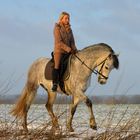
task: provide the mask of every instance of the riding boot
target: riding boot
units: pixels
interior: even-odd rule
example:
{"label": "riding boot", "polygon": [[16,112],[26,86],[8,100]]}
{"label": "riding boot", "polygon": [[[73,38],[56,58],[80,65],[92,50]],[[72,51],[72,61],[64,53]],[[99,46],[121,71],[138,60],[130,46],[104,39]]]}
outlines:
{"label": "riding boot", "polygon": [[53,84],[52,91],[57,91],[58,82],[59,78],[59,69],[55,69],[55,67],[52,72]]}

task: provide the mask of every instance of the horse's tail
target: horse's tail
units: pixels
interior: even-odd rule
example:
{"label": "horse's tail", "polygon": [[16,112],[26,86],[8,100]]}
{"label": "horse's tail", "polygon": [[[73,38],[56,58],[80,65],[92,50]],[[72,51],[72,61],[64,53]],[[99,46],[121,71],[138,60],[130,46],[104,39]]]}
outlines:
{"label": "horse's tail", "polygon": [[24,116],[28,114],[27,113],[33,100],[34,99],[37,92],[37,90],[40,84],[39,81],[41,80],[38,78],[41,78],[40,74],[42,74],[42,73],[44,69],[43,69],[44,67],[42,66],[45,66],[43,62],[46,62],[46,59],[42,58],[44,59],[39,59],[34,62],[31,66],[28,72],[28,74],[27,81],[23,90],[20,97],[17,102],[14,108],[12,109],[10,113],[14,116],[18,118],[26,117]]}
{"label": "horse's tail", "polygon": [[33,100],[36,94],[37,89],[37,85],[29,82],[28,81],[24,88],[20,97],[17,102],[15,106],[11,111],[10,113],[14,116],[18,118],[24,117],[24,116],[28,111]]}

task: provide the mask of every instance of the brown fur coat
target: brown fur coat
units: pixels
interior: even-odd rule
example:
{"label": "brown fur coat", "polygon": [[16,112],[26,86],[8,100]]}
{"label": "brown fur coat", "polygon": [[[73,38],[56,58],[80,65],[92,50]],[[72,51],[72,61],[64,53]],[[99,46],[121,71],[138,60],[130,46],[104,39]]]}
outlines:
{"label": "brown fur coat", "polygon": [[54,53],[68,53],[72,51],[70,50],[75,50],[76,48],[73,34],[71,28],[69,32],[66,31],[65,27],[60,24],[56,23],[54,29],[54,45],[55,43],[54,48]]}

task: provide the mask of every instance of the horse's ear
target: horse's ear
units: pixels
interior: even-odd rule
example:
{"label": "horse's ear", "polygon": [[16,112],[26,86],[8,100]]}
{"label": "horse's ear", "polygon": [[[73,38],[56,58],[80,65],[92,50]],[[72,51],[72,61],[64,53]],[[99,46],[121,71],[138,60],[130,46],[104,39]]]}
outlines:
{"label": "horse's ear", "polygon": [[112,54],[108,54],[110,55],[107,57],[112,58]]}
{"label": "horse's ear", "polygon": [[119,57],[120,53],[118,53],[114,55],[118,56],[116,57]]}

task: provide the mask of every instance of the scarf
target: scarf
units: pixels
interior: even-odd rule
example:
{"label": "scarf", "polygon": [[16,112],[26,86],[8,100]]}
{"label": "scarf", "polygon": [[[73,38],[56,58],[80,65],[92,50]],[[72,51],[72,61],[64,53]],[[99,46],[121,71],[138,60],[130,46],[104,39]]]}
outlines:
{"label": "scarf", "polygon": [[65,25],[61,23],[59,23],[60,25],[61,26],[65,29],[68,34],[71,30],[71,25],[69,24]]}

